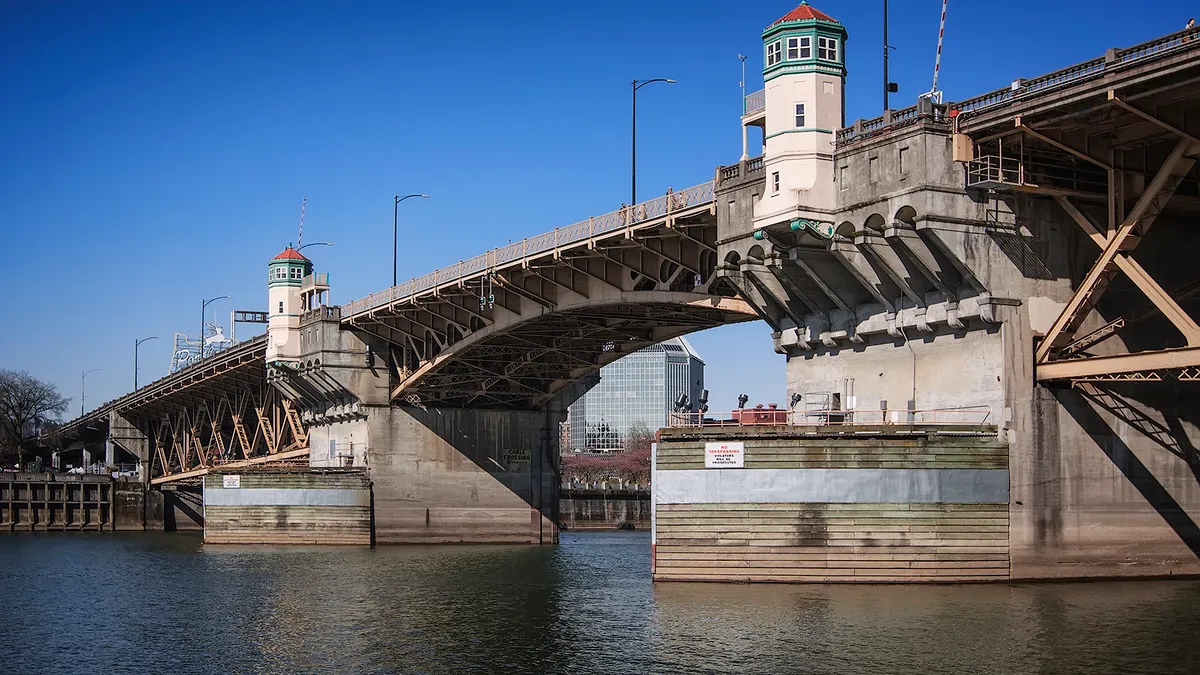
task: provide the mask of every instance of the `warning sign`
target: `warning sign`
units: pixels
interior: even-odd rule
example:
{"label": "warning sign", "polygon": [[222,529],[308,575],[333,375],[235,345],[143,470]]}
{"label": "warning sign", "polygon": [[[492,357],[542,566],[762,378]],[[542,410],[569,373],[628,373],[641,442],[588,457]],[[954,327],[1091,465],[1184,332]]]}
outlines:
{"label": "warning sign", "polygon": [[240,488],[240,475],[224,475],[222,488]]}
{"label": "warning sign", "polygon": [[507,467],[528,465],[531,461],[530,451],[527,449],[506,449],[502,451],[503,464]]}
{"label": "warning sign", "polygon": [[724,443],[708,442],[705,446],[705,468],[744,468],[744,444],[740,442],[732,442]]}

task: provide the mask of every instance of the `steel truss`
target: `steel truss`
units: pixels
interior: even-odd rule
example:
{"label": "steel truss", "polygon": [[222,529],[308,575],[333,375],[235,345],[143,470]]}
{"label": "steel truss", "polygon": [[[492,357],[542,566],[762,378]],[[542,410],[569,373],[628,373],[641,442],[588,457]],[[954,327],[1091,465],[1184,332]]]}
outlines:
{"label": "steel truss", "polygon": [[729,286],[715,283],[717,222],[708,203],[692,206],[681,201],[656,218],[624,220],[626,226],[546,248],[486,269],[470,269],[456,279],[360,313],[345,313],[342,326],[386,343],[394,382],[392,400],[453,407],[492,407],[530,409],[545,405],[560,389],[621,356],[666,339],[716,325],[755,318],[750,308],[735,298]]}
{"label": "steel truss", "polygon": [[[1101,252],[1035,351],[1036,378],[1040,381],[1067,380],[1075,384],[1121,381],[1155,382],[1170,379],[1192,381],[1200,364],[1200,328],[1178,302],[1200,292],[1200,283],[1189,284],[1172,293],[1167,291],[1131,256],[1194,167],[1200,152],[1200,140],[1122,100],[1114,91],[1108,91],[1108,100],[1117,110],[1135,113],[1138,119],[1148,119],[1173,138],[1173,147],[1128,212],[1120,215],[1122,201],[1113,194],[1117,170],[1036,131],[1017,118],[1018,129],[1061,150],[1094,163],[1108,171],[1109,225],[1097,225],[1077,207],[1070,194],[1049,193]],[[1183,337],[1185,347],[1098,356],[1086,351],[1124,330],[1160,314],[1170,321]],[[1099,328],[1080,334],[1083,323],[1090,316],[1113,280],[1122,273],[1150,303],[1147,307],[1105,323]]]}
{"label": "steel truss", "polygon": [[213,397],[165,414],[149,422],[148,427],[153,443],[152,470],[152,483],[161,483],[199,475],[216,466],[238,466],[291,459],[306,455],[308,451],[307,433],[296,409],[289,400],[272,387],[259,386],[219,392]]}

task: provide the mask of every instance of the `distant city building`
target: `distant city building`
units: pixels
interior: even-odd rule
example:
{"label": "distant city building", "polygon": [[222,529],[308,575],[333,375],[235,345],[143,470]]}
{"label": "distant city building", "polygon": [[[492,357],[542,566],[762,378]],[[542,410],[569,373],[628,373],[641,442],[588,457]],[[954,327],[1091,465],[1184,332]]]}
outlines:
{"label": "distant city building", "polygon": [[628,355],[601,368],[599,384],[569,407],[567,425],[570,449],[604,450],[620,448],[631,428],[641,422],[652,432],[665,426],[680,394],[686,394],[694,411],[704,387],[704,363],[685,338],[675,338]]}

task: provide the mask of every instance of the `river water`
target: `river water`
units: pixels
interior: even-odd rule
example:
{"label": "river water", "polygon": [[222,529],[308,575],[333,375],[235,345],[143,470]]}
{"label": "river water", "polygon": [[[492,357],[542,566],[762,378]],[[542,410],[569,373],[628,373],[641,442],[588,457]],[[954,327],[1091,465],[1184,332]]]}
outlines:
{"label": "river water", "polygon": [[0,673],[388,673],[399,672],[632,673],[1200,673],[1200,582],[1172,581],[956,586],[821,586],[652,584],[649,579],[649,538],[645,533],[564,533],[559,548],[475,546],[350,548],[204,547],[196,534],[68,534],[0,535]]}

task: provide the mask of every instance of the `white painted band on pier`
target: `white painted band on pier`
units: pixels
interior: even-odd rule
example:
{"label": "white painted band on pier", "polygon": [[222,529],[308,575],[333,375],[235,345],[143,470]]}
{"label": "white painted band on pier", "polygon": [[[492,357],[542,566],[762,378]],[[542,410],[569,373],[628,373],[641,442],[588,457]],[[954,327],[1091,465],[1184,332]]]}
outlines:
{"label": "white painted band on pier", "polygon": [[356,489],[254,488],[241,488],[231,489],[206,487],[204,495],[205,506],[342,506],[369,507],[370,503],[369,491]]}
{"label": "white painted band on pier", "polygon": [[738,503],[1009,503],[1009,471],[1000,469],[694,469],[654,472],[652,487],[655,504]]}

